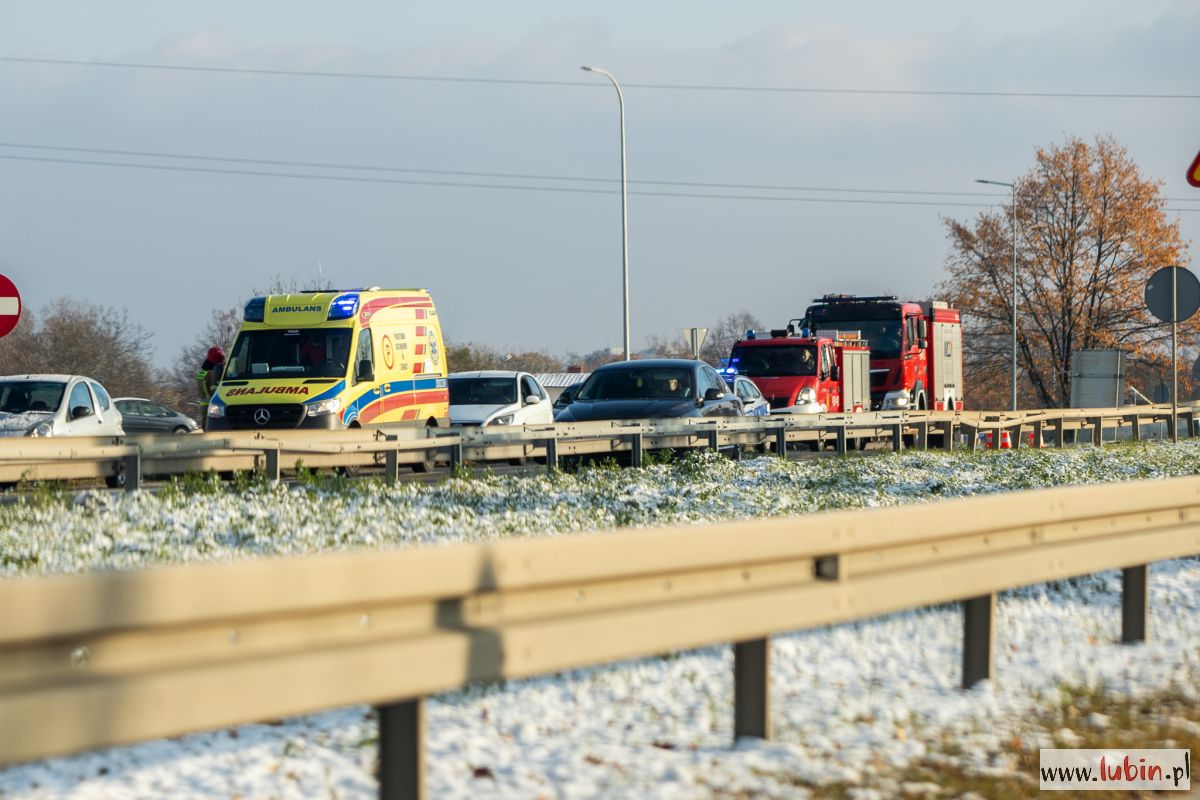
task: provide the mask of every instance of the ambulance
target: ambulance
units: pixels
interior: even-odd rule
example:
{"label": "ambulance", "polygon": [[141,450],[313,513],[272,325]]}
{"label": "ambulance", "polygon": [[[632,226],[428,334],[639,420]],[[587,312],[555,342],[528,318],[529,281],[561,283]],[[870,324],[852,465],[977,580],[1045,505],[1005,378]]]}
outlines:
{"label": "ambulance", "polygon": [[449,421],[447,375],[444,344],[435,305],[425,289],[371,289],[258,296],[245,304],[243,322],[228,357],[224,373],[207,410],[208,430],[304,428],[309,429],[340,429],[373,426],[447,427]]}

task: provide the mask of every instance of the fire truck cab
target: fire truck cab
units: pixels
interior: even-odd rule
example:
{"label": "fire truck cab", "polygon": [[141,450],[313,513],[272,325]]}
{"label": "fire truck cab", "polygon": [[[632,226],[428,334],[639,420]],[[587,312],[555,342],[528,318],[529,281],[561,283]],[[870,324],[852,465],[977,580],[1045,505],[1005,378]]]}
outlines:
{"label": "fire truck cab", "polygon": [[806,312],[803,324],[813,330],[828,328],[859,331],[870,347],[870,408],[874,410],[901,409],[961,410],[963,406],[962,330],[960,313],[943,302],[933,301],[922,303],[900,301],[894,296],[858,296],[842,294],[828,294],[814,300]]}
{"label": "fire truck cab", "polygon": [[727,371],[751,378],[766,398],[773,413],[820,413],[865,410],[869,401],[869,348],[856,334],[823,329],[812,336],[800,328],[801,320],[793,320],[786,329],[772,330],[768,338],[751,331],[732,348]]}

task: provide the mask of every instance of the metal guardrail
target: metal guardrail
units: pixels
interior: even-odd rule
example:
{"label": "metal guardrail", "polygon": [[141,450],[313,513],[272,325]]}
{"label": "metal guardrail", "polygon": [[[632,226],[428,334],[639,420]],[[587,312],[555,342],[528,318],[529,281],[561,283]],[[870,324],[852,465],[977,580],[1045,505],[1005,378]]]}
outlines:
{"label": "metal guardrail", "polygon": [[[790,445],[829,446],[842,453],[880,437],[896,450],[908,447],[979,447],[979,433],[993,432],[993,447],[1001,446],[1000,433],[1009,431],[1013,446],[1042,446],[1048,434],[1059,447],[1065,444],[1068,432],[1091,434],[1093,444],[1103,443],[1106,429],[1127,428],[1131,439],[1139,439],[1146,424],[1163,423],[1170,436],[1174,418],[1169,404],[1108,409],[1066,409],[1005,412],[890,411],[849,414],[777,415],[761,418],[713,418],[572,423],[506,428],[411,429],[385,428],[339,431],[272,430],[199,434],[41,439],[0,439],[0,482],[46,481],[123,476],[126,490],[139,488],[143,476],[257,470],[277,479],[282,469],[344,467],[382,467],[386,478],[396,480],[401,466],[422,463],[431,451],[441,453],[451,468],[466,461],[489,462],[528,458],[543,459],[552,470],[564,455],[620,455],[639,467],[644,452],[665,449],[751,447],[781,453]],[[1180,408],[1181,429],[1191,434],[1200,405]]]}
{"label": "metal guardrail", "polygon": [[1200,553],[1200,477],[1013,493],[914,506],[716,524],[392,551],[356,552],[106,573],[0,581],[0,608],[19,611],[0,620],[0,764],[356,704],[374,704],[380,709],[381,796],[423,797],[423,697],[476,681],[528,676],[725,642],[734,642],[734,729],[737,736],[771,737],[769,635],[943,602],[964,601],[963,686],[991,676],[996,591],[1113,568],[1123,568],[1122,641],[1146,638],[1149,562]]}

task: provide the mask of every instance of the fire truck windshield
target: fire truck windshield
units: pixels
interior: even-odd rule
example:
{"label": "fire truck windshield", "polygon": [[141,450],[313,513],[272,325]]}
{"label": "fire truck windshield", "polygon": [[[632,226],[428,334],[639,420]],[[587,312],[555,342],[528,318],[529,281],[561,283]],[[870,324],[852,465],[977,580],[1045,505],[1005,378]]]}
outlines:
{"label": "fire truck windshield", "polygon": [[837,329],[842,332],[859,331],[861,338],[868,340],[872,358],[900,358],[902,345],[901,325],[899,319],[883,320],[839,320],[820,320],[815,324],[819,328]]}
{"label": "fire truck windshield", "polygon": [[734,347],[729,364],[736,368],[737,372],[752,378],[758,377],[808,376],[816,374],[817,367],[816,348],[811,345],[767,345]]}

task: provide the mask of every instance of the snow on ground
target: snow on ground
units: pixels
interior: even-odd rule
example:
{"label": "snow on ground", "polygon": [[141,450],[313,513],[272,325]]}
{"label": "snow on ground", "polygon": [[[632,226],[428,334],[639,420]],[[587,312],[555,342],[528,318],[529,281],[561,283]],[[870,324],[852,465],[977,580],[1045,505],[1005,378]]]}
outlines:
{"label": "snow on ground", "polygon": [[[982,770],[1007,767],[1001,746],[1019,734],[1030,707],[1055,704],[1062,685],[1087,685],[1135,695],[1174,686],[1195,696],[1200,676],[1200,560],[1186,559],[1154,565],[1151,583],[1152,642],[1135,646],[1116,645],[1120,622],[1118,572],[1003,594],[997,612],[997,679],[967,693],[959,692],[961,617],[956,606],[943,606],[776,637],[772,642],[775,741],[732,743],[732,657],[729,647],[718,647],[440,695],[427,703],[427,754],[429,793],[436,797],[702,797],[739,794],[767,797],[803,797],[803,784],[870,780],[874,770],[903,764],[950,740],[962,750],[962,761]],[[633,525],[883,505],[1028,487],[1197,473],[1200,447],[1187,444],[1084,450],[947,455],[910,454],[789,463],[765,458],[739,464],[709,457],[638,471],[602,470],[547,478],[511,477],[392,487],[361,483],[350,489],[256,487],[240,496],[222,491],[123,496],[89,494],[0,509],[0,555],[7,575],[138,567],[168,561],[229,558],[350,547],[420,544]],[[374,797],[375,726],[370,709],[359,707],[40,762],[0,771],[0,797],[40,798]]]}

